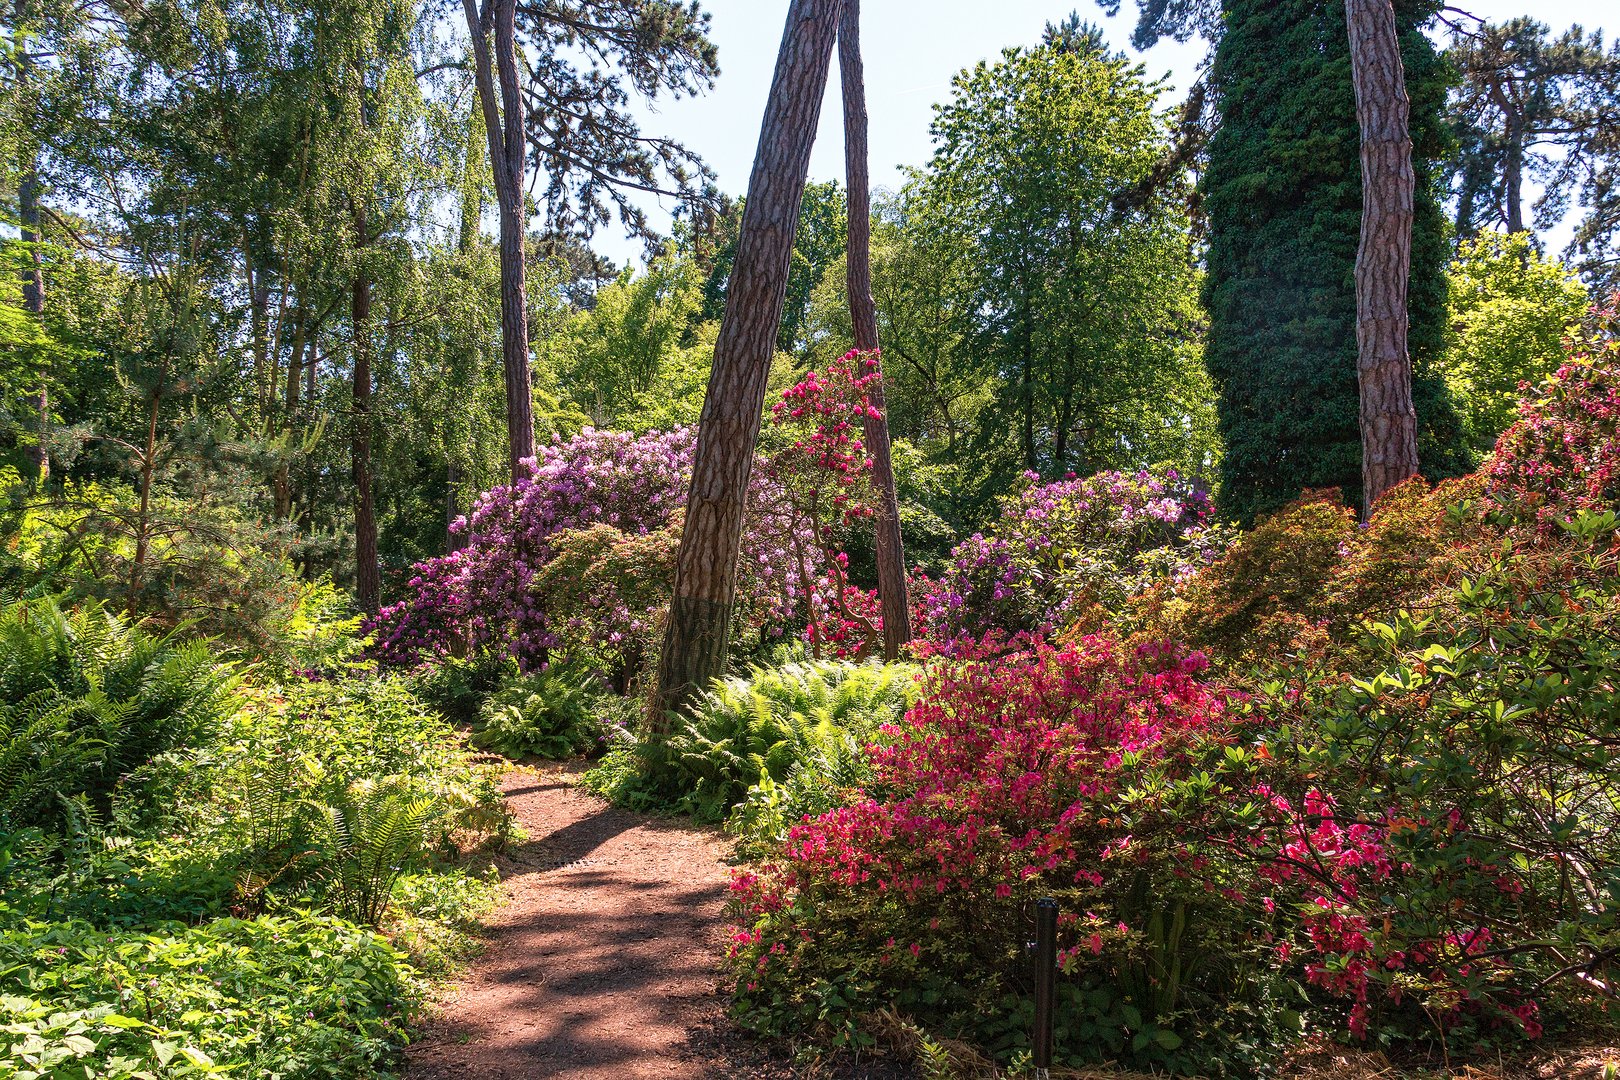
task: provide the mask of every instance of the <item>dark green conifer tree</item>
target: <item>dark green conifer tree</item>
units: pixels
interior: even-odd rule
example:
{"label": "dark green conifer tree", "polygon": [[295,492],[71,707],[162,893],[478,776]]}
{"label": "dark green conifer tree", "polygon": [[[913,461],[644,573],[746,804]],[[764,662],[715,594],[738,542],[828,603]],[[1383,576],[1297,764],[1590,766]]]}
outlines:
{"label": "dark green conifer tree", "polygon": [[[1245,522],[1292,499],[1304,489],[1338,487],[1353,506],[1360,502],[1355,267],[1361,209],[1359,144],[1344,7],[1338,0],[1225,0],[1223,26],[1210,75],[1219,114],[1203,185],[1210,230],[1205,298],[1210,320],[1206,359],[1219,393],[1219,425],[1225,448],[1221,469],[1222,507]],[[1410,289],[1410,345],[1423,472],[1431,478],[1456,474],[1468,465],[1459,427],[1436,366],[1443,338],[1446,251],[1438,166],[1448,147],[1442,118],[1448,81],[1443,62],[1420,29],[1437,7],[1431,0],[1395,0],[1408,84],[1417,186]]]}

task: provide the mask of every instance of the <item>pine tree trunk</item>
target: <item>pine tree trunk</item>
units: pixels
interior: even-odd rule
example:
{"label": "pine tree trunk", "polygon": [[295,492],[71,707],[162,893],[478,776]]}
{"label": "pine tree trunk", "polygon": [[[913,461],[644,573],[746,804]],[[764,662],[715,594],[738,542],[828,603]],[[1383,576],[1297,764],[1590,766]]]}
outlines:
{"label": "pine tree trunk", "polygon": [[748,485],[772,359],[783,310],[800,207],[840,14],[840,0],[792,0],[763,122],[727,295],[727,302],[702,412],[675,578],[675,585],[651,718],[655,730],[666,730],[668,714],[724,672]]}
{"label": "pine tree trunk", "polygon": [[1507,147],[1504,165],[1504,194],[1506,205],[1506,230],[1511,234],[1525,231],[1523,207],[1524,134],[1522,117],[1510,112],[1507,133]]}
{"label": "pine tree trunk", "polygon": [[[502,343],[509,445],[510,476],[515,482],[528,472],[523,462],[535,454],[526,300],[523,197],[525,161],[524,110],[518,71],[515,38],[515,0],[485,0],[485,10],[480,14],[475,0],[462,0],[473,44],[476,83],[482,109],[500,216]],[[499,109],[488,37],[493,30],[495,62],[499,75]]]}
{"label": "pine tree trunk", "polygon": [[1356,105],[1361,134],[1363,214],[1355,272],[1364,512],[1368,514],[1383,492],[1418,473],[1416,422],[1412,393],[1412,373],[1407,342],[1409,320],[1408,299],[1415,186],[1404,70],[1391,0],[1345,0]]}
{"label": "pine tree trunk", "polygon": [[[359,607],[367,614],[375,615],[380,605],[380,572],[371,462],[371,410],[372,388],[371,355],[371,297],[369,277],[361,266],[352,281],[351,320],[353,363],[352,468],[356,554],[356,590]],[[356,211],[357,242],[363,250],[365,242],[365,216],[363,211]]]}
{"label": "pine tree trunk", "polygon": [[[872,293],[870,249],[871,229],[867,108],[859,33],[860,0],[844,0],[838,33],[845,131],[846,179],[848,190],[847,288],[856,350],[874,353],[880,348],[877,312]],[[875,522],[877,574],[882,616],[885,660],[893,661],[911,637],[909,598],[883,382],[880,369],[868,389],[868,398],[879,415],[863,417],[865,443],[872,460],[872,481],[878,505]]]}

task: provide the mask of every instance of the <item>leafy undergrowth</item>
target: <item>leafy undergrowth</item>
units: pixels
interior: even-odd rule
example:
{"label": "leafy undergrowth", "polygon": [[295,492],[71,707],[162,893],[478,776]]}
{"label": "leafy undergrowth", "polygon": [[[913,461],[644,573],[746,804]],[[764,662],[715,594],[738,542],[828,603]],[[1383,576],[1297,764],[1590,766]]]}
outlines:
{"label": "leafy undergrowth", "polygon": [[296,671],[264,662],[242,670],[220,665],[203,647],[148,635],[93,607],[69,613],[41,600],[0,611],[0,631],[10,645],[0,666],[0,768],[7,780],[0,821],[0,1078],[74,1080],[226,1074],[280,1079],[386,1076],[432,986],[476,948],[477,917],[492,905],[497,887],[477,853],[510,831],[495,771],[475,763],[449,726],[420,703],[405,684],[352,664],[352,633],[308,634]]}

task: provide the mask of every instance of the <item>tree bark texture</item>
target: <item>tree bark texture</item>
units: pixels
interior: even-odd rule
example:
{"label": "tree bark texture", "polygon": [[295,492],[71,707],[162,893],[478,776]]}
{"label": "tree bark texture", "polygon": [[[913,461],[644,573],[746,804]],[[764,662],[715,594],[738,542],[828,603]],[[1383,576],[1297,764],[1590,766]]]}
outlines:
{"label": "tree bark texture", "polygon": [[[845,134],[848,234],[846,261],[847,283],[855,349],[876,354],[880,345],[876,306],[872,294],[870,247],[871,225],[867,108],[859,33],[860,0],[844,0],[838,33]],[[866,392],[878,415],[863,417],[864,439],[872,461],[872,481],[877,504],[875,545],[885,660],[897,660],[900,648],[911,639],[908,587],[881,367]]]}
{"label": "tree bark texture", "polygon": [[792,0],[762,125],[721,326],[702,412],[675,578],[675,586],[651,718],[655,730],[664,730],[669,713],[724,672],[747,492],[771,364],[784,305],[800,207],[839,20],[841,0]]}
{"label": "tree bark texture", "polygon": [[[360,609],[370,615],[376,615],[380,604],[380,572],[371,462],[371,409],[372,387],[371,358],[371,296],[369,279],[363,267],[356,271],[352,284],[351,307],[351,327],[353,338],[352,476],[354,488],[354,512],[356,555],[356,592]],[[357,216],[357,235],[364,246],[364,215]]]}
{"label": "tree bark texture", "polygon": [[[482,111],[500,217],[502,344],[511,478],[515,482],[528,472],[523,460],[534,457],[535,449],[526,301],[525,230],[523,194],[525,165],[524,111],[515,41],[515,0],[486,0],[481,14],[476,0],[462,0],[474,52],[475,79]],[[494,70],[492,71],[490,36],[493,36]],[[497,71],[499,83],[499,106],[496,85]]]}
{"label": "tree bark texture", "polygon": [[1368,514],[1383,492],[1418,473],[1416,422],[1412,393],[1412,373],[1407,341],[1409,322],[1408,299],[1415,185],[1409,129],[1409,105],[1392,0],[1345,0],[1355,99],[1361,135],[1363,214],[1355,272],[1364,512]]}

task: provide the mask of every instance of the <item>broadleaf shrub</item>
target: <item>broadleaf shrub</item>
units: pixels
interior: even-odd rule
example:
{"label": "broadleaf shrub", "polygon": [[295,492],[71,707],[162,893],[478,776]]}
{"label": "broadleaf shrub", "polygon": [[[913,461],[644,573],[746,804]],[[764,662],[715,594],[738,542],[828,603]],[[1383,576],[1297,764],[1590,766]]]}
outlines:
{"label": "broadleaf shrub", "polygon": [[331,919],[296,916],[217,920],[200,927],[166,923],[137,931],[110,932],[84,923],[26,924],[0,929],[0,1077],[106,1077],[114,1080],[227,1073],[298,1080],[382,1077],[408,1040],[410,1022],[423,1002],[399,953],[374,934]]}
{"label": "broadleaf shrub", "polygon": [[1431,613],[1368,624],[1362,650],[1276,668],[1253,701],[1262,753],[1210,761],[1218,785],[1189,793],[1183,813],[1217,843],[1214,858],[1256,860],[1278,903],[1297,913],[1298,926],[1283,945],[1313,985],[1345,1004],[1349,1034],[1384,1041],[1431,1038],[1438,1029],[1458,1052],[1538,1036],[1550,1022],[1577,1028],[1598,1014],[1620,938],[1612,897],[1619,891],[1617,747],[1620,741],[1620,645],[1609,628],[1620,615],[1620,551],[1613,514],[1585,511],[1556,551],[1506,546],[1491,565],[1440,597]]}
{"label": "broadleaf shrub", "polygon": [[[612,644],[618,616],[614,604],[597,613],[578,606],[578,586],[568,575],[542,573],[559,554],[559,542],[594,526],[608,526],[627,537],[645,537],[671,528],[687,494],[696,436],[689,429],[635,435],[588,429],[573,439],[541,447],[530,473],[515,484],[497,487],[481,496],[468,520],[456,526],[467,535],[464,549],[416,565],[403,599],[383,609],[367,628],[377,639],[372,652],[385,665],[411,667],[434,658],[487,650],[511,655],[527,668],[571,656],[552,656],[569,648],[585,657]],[[738,639],[781,631],[802,591],[788,552],[795,541],[780,510],[782,496],[763,469],[755,468],[749,495],[749,517],[739,561],[739,595],[744,616],[735,631]],[[655,611],[632,611],[633,618],[658,621]],[[557,619],[573,622],[559,630]]]}
{"label": "broadleaf shrub", "polygon": [[1050,634],[1078,623],[1082,631],[1097,628],[1133,597],[1157,583],[1179,581],[1214,558],[1229,541],[1228,531],[1215,523],[1208,493],[1171,470],[1163,472],[1109,473],[1041,485],[1028,473],[1022,490],[1003,499],[999,518],[987,533],[973,535],[957,546],[938,581],[919,581],[919,621],[926,636],[937,643],[979,638],[990,632]]}

